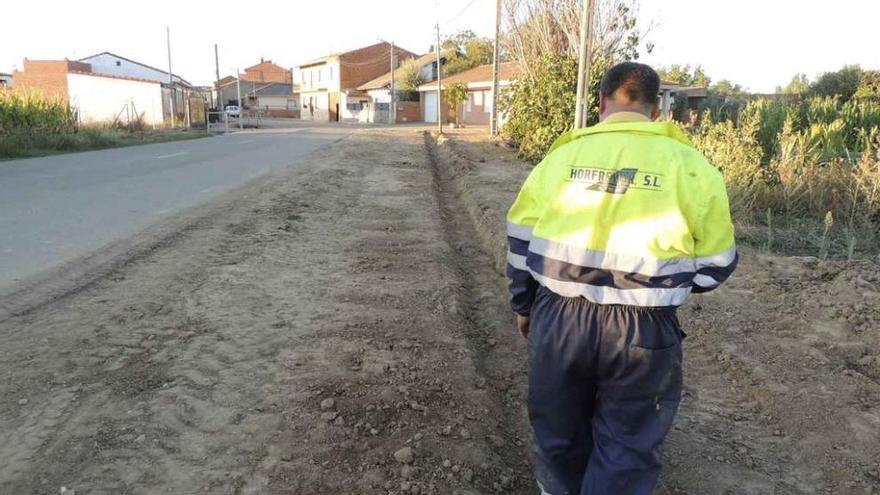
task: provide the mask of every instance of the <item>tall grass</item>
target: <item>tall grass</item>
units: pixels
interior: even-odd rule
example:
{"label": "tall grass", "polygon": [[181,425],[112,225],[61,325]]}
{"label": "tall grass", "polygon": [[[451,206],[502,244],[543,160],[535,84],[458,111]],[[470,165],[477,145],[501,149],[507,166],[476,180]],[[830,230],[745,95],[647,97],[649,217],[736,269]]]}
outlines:
{"label": "tall grass", "polygon": [[0,91],[0,137],[24,131],[30,132],[61,133],[75,132],[76,126],[75,118],[65,100],[57,98],[48,98],[33,92],[26,93],[7,91]]}
{"label": "tall grass", "polygon": [[127,123],[116,122],[86,127],[77,125],[77,119],[64,99],[49,98],[33,92],[26,93],[7,91],[0,91],[0,159],[45,155],[58,152],[88,150],[148,142],[201,136],[201,134],[170,133],[160,134],[144,133],[145,127],[142,117]]}
{"label": "tall grass", "polygon": [[746,103],[736,117],[718,118],[710,112],[690,124],[689,129],[696,145],[710,161],[724,172],[731,198],[732,209],[740,231],[740,237],[756,246],[765,246],[791,253],[838,257],[875,256],[880,252],[880,119],[880,104],[874,101],[843,101],[833,98],[817,98],[799,102],[756,100]]}

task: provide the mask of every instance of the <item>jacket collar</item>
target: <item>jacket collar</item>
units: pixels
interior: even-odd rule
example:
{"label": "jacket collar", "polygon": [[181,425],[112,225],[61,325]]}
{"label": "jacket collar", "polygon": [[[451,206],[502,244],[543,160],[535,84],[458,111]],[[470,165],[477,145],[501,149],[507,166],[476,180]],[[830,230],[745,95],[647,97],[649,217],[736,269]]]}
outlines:
{"label": "jacket collar", "polygon": [[611,115],[600,123],[594,126],[569,131],[560,136],[549,149],[548,154],[562,146],[582,137],[605,133],[625,133],[641,135],[655,135],[669,137],[692,148],[694,146],[679,126],[670,121],[650,121],[644,115],[638,114],[634,117],[632,112],[619,112]]}
{"label": "jacket collar", "polygon": [[650,122],[651,120],[649,117],[641,113],[626,111],[619,111],[621,112],[616,112],[609,115],[600,123],[605,124],[625,122]]}

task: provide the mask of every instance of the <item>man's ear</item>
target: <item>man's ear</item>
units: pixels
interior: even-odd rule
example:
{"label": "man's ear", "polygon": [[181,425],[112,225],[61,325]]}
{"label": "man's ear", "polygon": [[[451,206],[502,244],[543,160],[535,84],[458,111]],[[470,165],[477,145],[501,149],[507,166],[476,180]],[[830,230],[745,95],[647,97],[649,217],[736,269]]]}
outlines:
{"label": "man's ear", "polygon": [[600,116],[604,115],[605,112],[607,107],[607,97],[604,95],[600,93],[599,104],[599,114]]}
{"label": "man's ear", "polygon": [[652,105],[651,112],[651,118],[652,120],[656,120],[660,115],[660,109],[659,104],[660,103],[656,102]]}

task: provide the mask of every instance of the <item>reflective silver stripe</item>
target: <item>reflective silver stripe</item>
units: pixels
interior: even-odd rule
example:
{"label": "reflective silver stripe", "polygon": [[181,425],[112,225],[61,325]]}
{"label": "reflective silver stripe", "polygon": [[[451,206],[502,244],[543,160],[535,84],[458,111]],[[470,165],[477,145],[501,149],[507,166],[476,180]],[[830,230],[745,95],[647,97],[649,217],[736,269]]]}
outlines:
{"label": "reflective silver stripe", "polygon": [[507,222],[507,235],[513,237],[526,241],[530,241],[532,236],[532,227],[525,226],[516,224],[511,222]]}
{"label": "reflective silver stripe", "polygon": [[575,282],[561,281],[543,276],[531,270],[532,277],[542,285],[555,293],[565,297],[583,297],[597,304],[619,304],[646,307],[679,306],[685,302],[691,291],[691,287],[664,289],[632,289],[628,290],[597,286]]}
{"label": "reflective silver stripe", "polygon": [[709,267],[726,267],[733,263],[737,252],[735,245],[727,250],[709,257],[695,258],[696,268],[699,269]]}
{"label": "reflective silver stripe", "polygon": [[550,493],[546,491],[541,483],[541,482],[536,480],[536,482],[538,486],[541,491],[541,494],[539,495],[551,495]]}
{"label": "reflective silver stripe", "polygon": [[605,252],[581,248],[533,236],[529,245],[529,251],[550,258],[581,266],[587,267],[621,271],[627,273],[637,273],[649,276],[657,276],[696,271],[693,258],[676,258],[665,260],[650,259],[631,255]]}
{"label": "reflective silver stripe", "polygon": [[693,278],[693,282],[701,287],[706,288],[710,288],[718,286],[720,283],[712,277],[708,275],[702,274],[698,274]]}
{"label": "reflective silver stripe", "polygon": [[507,256],[507,260],[510,265],[519,270],[527,271],[528,269],[526,256],[518,255],[508,250]]}

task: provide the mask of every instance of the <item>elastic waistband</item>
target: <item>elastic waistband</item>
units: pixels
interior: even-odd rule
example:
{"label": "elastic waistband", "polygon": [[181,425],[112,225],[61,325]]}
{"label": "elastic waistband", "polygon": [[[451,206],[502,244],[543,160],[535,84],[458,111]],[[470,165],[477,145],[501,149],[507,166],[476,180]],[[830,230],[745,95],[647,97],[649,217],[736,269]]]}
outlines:
{"label": "elastic waistband", "polygon": [[670,306],[650,307],[630,305],[614,304],[599,304],[582,297],[569,297],[560,295],[556,293],[544,286],[539,284],[537,292],[538,297],[542,296],[554,298],[566,304],[576,305],[585,307],[611,311],[635,314],[670,315],[676,316],[678,307],[676,306]]}

